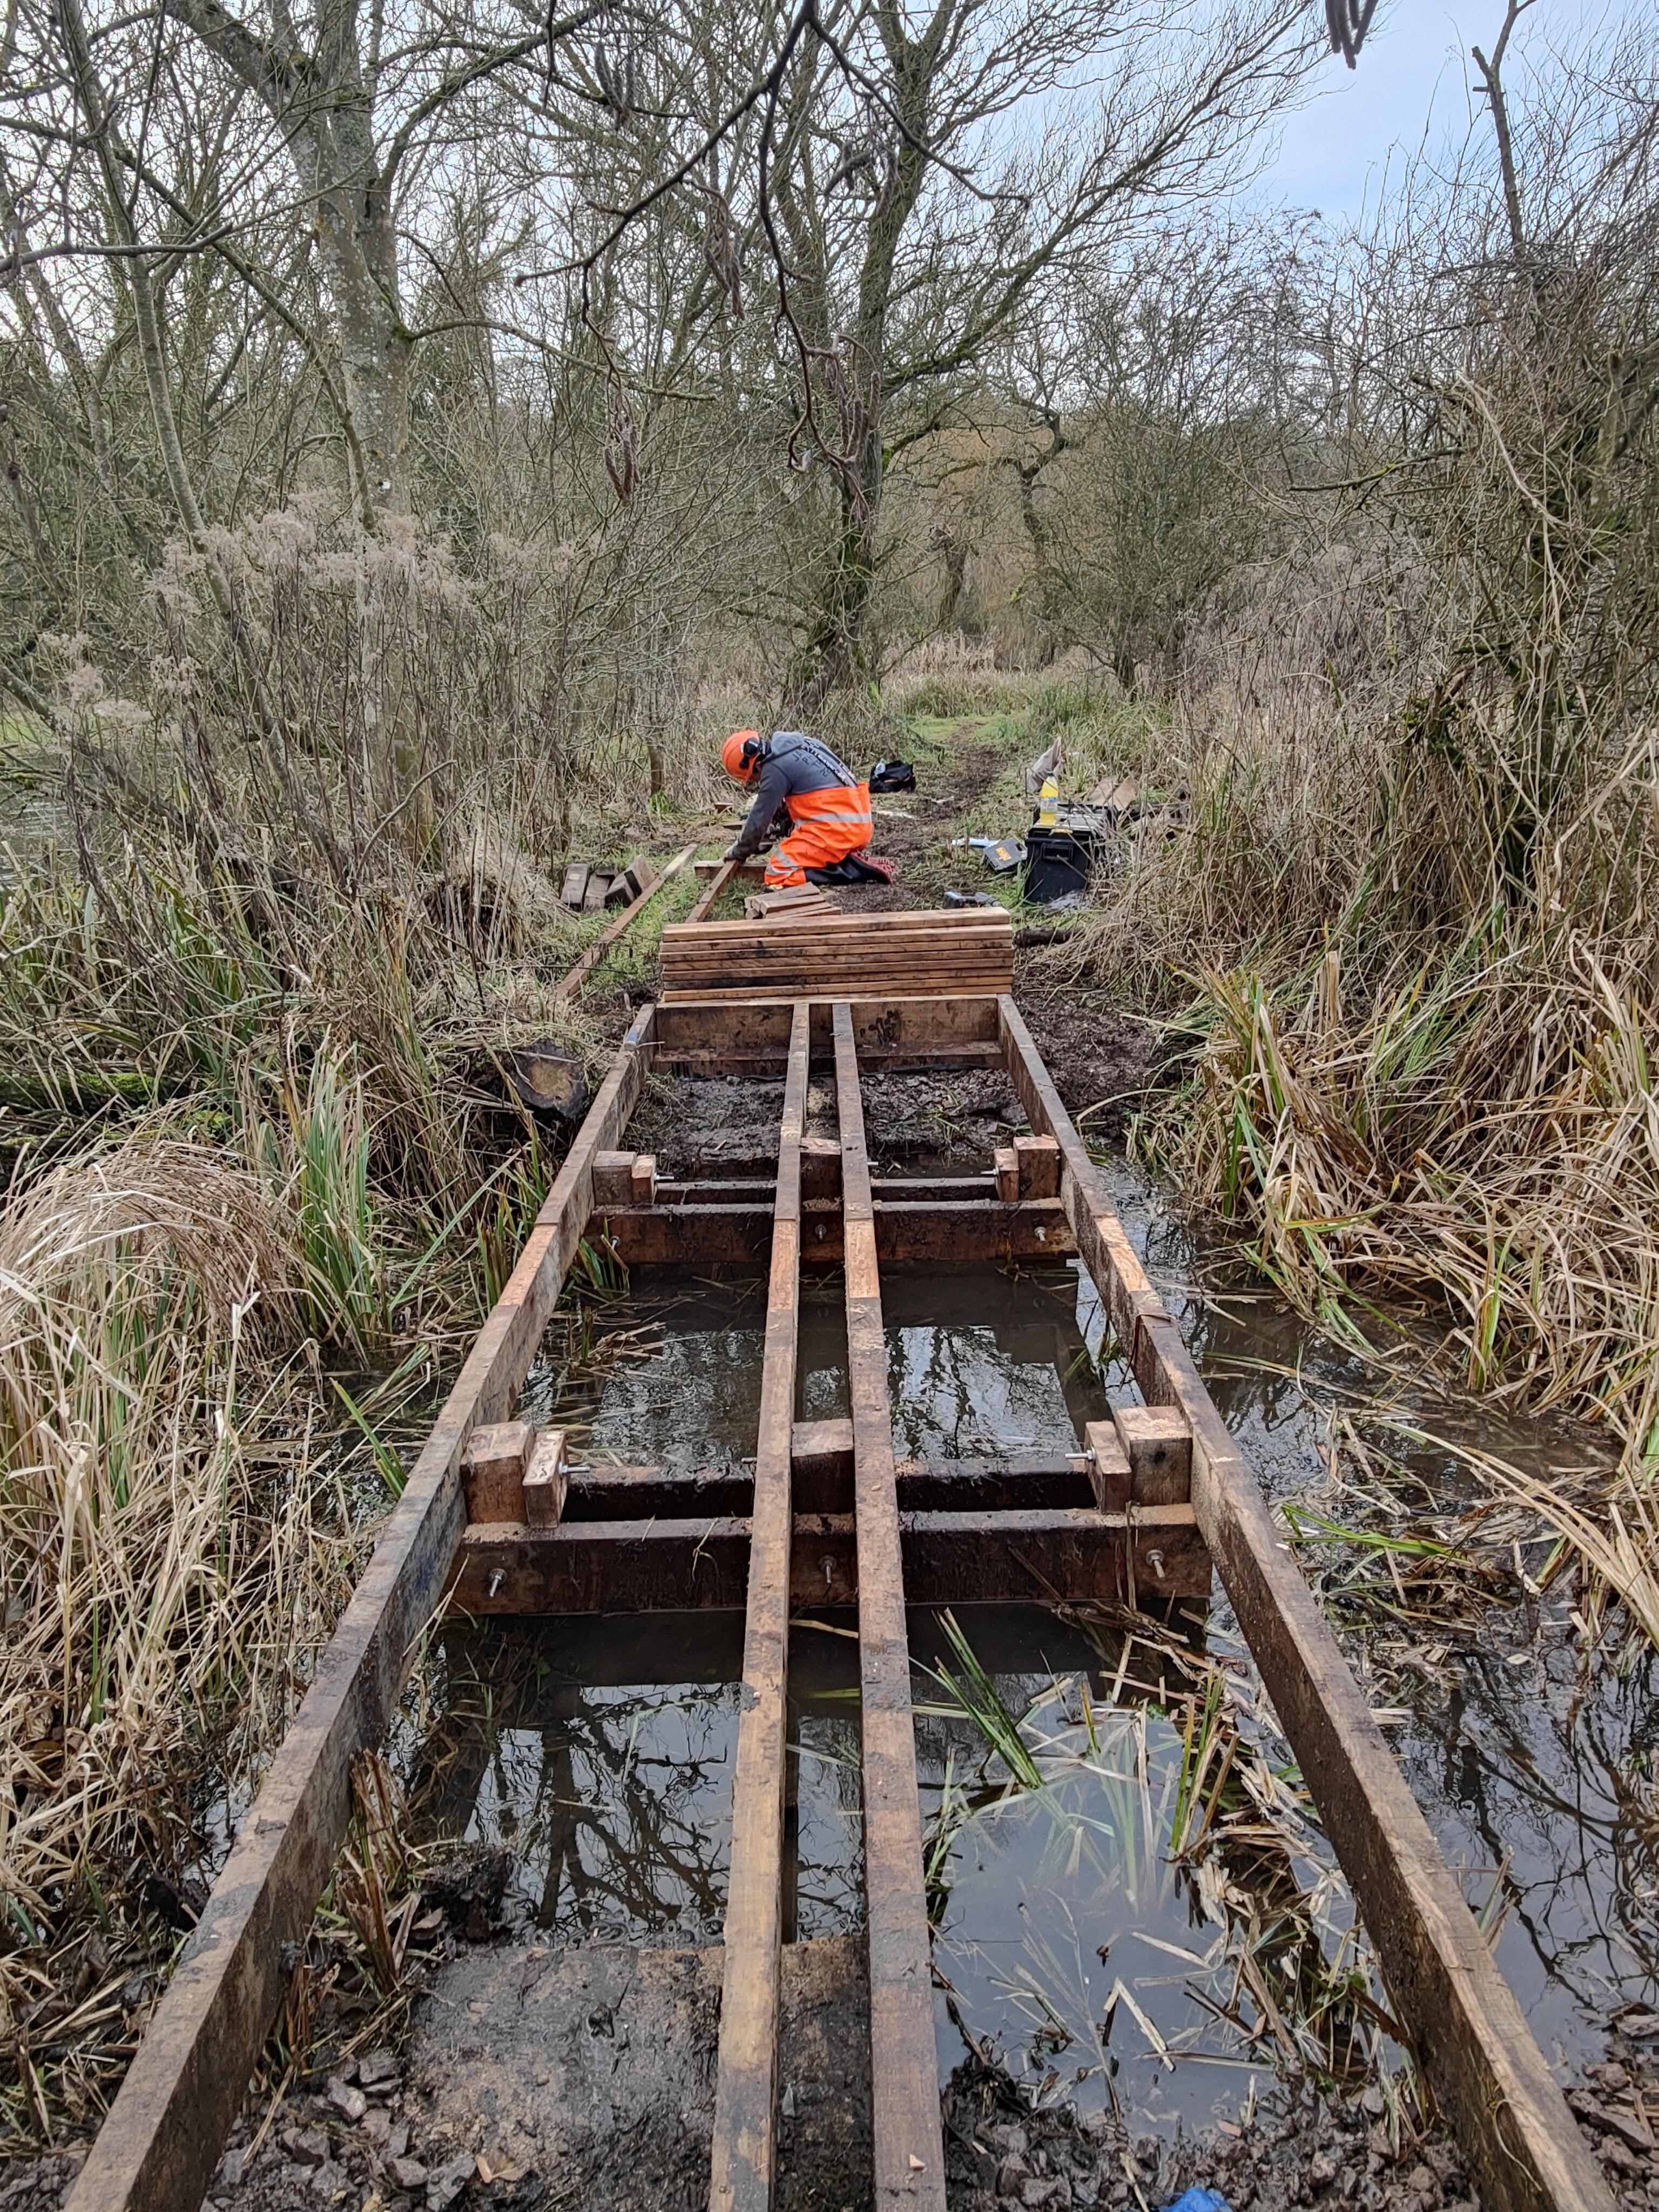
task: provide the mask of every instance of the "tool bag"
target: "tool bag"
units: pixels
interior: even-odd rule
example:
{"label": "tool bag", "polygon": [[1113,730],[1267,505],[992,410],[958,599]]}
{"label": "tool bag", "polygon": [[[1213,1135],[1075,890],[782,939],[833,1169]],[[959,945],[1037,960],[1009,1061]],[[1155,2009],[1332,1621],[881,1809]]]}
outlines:
{"label": "tool bag", "polygon": [[871,792],[915,791],[916,786],[914,765],[898,760],[881,760],[875,764],[867,781]]}

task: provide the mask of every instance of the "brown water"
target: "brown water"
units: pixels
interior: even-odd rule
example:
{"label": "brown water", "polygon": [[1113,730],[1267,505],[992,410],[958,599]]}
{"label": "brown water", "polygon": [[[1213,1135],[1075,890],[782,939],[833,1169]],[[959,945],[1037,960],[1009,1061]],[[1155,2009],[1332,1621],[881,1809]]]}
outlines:
{"label": "brown water", "polygon": [[[1010,1796],[982,1733],[961,1714],[921,1711],[916,1730],[926,1823],[939,1837],[938,1960],[963,2022],[1033,2082],[1090,2106],[1115,2095],[1156,2126],[1234,2108],[1270,2063],[1201,2002],[1226,1996],[1224,1936],[1165,1849],[1183,1746],[1154,1693],[1085,1721],[1079,1685],[1109,1707],[1115,1654],[1039,1607],[966,1607],[960,1621],[1006,1709],[1044,1743],[1045,1788]],[[451,1632],[445,1649],[443,1715],[407,1760],[421,1819],[433,1829],[513,1846],[525,1919],[562,1938],[678,1943],[716,1941],[723,1919],[742,1620],[689,1613]],[[1390,1740],[1472,1902],[1504,1906],[1496,1951],[1548,2056],[1566,2064],[1599,2055],[1609,2014],[1656,1998],[1653,1653],[1634,1642],[1585,1659],[1565,1598],[1528,1599],[1517,1581],[1437,1637],[1420,1668],[1387,1672]],[[1029,1273],[884,1277],[895,1437],[902,1453],[929,1459],[1073,1447],[1084,1423],[1134,1395],[1104,1351],[1099,1302],[1074,1265]],[[1107,1168],[1126,1221],[1270,1494],[1291,1501],[1324,1492],[1333,1409],[1375,1394],[1376,1371],[1307,1333],[1255,1286],[1213,1265],[1149,1183],[1120,1162]],[[757,1286],[684,1282],[637,1291],[611,1319],[633,1356],[556,1405],[560,1419],[588,1425],[588,1457],[707,1467],[753,1454],[762,1342]],[[827,1615],[792,1638],[789,1934],[801,1938],[855,1928],[861,1914],[855,1647],[847,1616]],[[1396,1391],[1393,1410],[1534,1467],[1587,1462],[1581,1434],[1499,1422],[1476,1407]],[[839,1278],[804,1289],[799,1417],[846,1412]],[[1480,1491],[1449,1449],[1413,1448],[1365,1416],[1359,1431],[1391,1452],[1419,1514],[1455,1516]],[[1352,1914],[1322,1837],[1290,1817],[1291,1843],[1330,1954],[1342,1945]],[[1271,1747],[1273,1719],[1224,1601],[1214,1602],[1201,1631],[1208,1650],[1231,1658]],[[931,1670],[951,1661],[935,1615],[911,1615],[918,1705],[948,1703]],[[1397,1632],[1372,1622],[1344,1635],[1362,1680]],[[941,2071],[962,2056],[962,2040],[940,1997]],[[532,1377],[526,1410],[552,1410],[553,1376]],[[1133,1997],[1103,2023],[1115,1984]]]}

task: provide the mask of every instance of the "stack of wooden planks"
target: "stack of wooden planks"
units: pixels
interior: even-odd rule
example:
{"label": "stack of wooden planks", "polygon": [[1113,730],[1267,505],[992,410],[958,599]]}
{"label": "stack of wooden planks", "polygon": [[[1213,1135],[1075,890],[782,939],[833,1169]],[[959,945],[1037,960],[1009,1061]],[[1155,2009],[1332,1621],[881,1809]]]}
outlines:
{"label": "stack of wooden planks", "polygon": [[826,917],[811,915],[750,921],[670,925],[662,933],[662,1004],[778,997],[831,999],[998,995],[1012,990],[1012,925],[1008,912],[978,908],[958,912],[927,910]]}
{"label": "stack of wooden planks", "polygon": [[841,911],[836,903],[816,885],[809,884],[803,887],[791,888],[744,898],[744,916],[750,921],[795,920],[805,917],[834,916]]}

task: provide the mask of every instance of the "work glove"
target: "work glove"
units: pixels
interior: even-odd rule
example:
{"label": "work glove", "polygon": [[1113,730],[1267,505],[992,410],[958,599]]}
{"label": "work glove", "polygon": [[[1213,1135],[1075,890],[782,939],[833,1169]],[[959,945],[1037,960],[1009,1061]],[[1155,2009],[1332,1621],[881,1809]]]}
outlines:
{"label": "work glove", "polygon": [[726,862],[737,861],[745,857],[745,849],[739,842],[734,842],[722,854],[722,860]]}

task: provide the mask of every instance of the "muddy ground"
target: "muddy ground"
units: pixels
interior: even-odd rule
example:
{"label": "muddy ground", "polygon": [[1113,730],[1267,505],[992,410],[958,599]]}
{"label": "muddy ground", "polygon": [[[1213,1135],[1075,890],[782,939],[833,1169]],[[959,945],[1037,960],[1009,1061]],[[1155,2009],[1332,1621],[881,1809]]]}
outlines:
{"label": "muddy ground", "polygon": [[[706,2205],[721,1957],[720,1948],[642,1950],[603,1944],[556,1949],[514,1932],[482,1943],[454,1942],[419,2007],[407,2051],[369,2052],[296,2088],[276,2109],[252,2100],[206,2198],[203,2212],[549,2212],[568,2205],[602,2212],[701,2212]],[[1444,2131],[1402,2132],[1376,2086],[1341,2092],[1285,2082],[1203,2133],[1163,2142],[1103,2116],[1082,2122],[1063,2101],[1038,2108],[995,2066],[970,2057],[953,2074],[944,2100],[950,2212],[1046,2206],[1157,2212],[1196,2183],[1219,2191],[1234,2212],[1455,2212],[1479,2201]],[[861,1943],[844,1937],[787,1946],[781,2033],[780,2212],[865,2212],[871,2205],[867,2017]],[[1568,2093],[1624,2212],[1659,2203],[1659,2168],[1647,2115],[1659,2116],[1659,2063],[1627,2045],[1622,2060],[1589,2071]],[[18,2212],[56,2208],[79,2162],[72,2154],[14,2166],[0,2199]]]}
{"label": "muddy ground", "polygon": [[[406,2053],[380,2051],[296,2088],[275,2109],[251,2102],[203,2205],[218,2212],[702,2212],[706,2201],[720,1951],[641,1951],[601,1946],[551,1953],[511,1941],[457,1948],[422,2008]],[[1158,2212],[1196,2182],[1220,2191],[1234,2212],[1454,2212],[1480,2204],[1443,2131],[1396,2136],[1378,2088],[1329,2094],[1283,2083],[1237,2118],[1197,2136],[1163,2142],[1105,2119],[1082,2124],[1065,2104],[1033,2110],[1006,2075],[971,2058],[955,2071],[944,2100],[950,2212],[1000,2212],[1003,2207],[1111,2207],[1111,2212]],[[780,2203],[785,2212],[866,2212],[870,2205],[867,2062],[860,1947],[854,1938],[787,1948]],[[1577,2078],[1567,2093],[1621,2212],[1646,2212],[1658,2203],[1659,2066],[1649,2045],[1618,2041],[1619,2057]],[[56,2212],[85,2154],[81,2146],[0,2167],[0,2204],[11,2212]]]}

